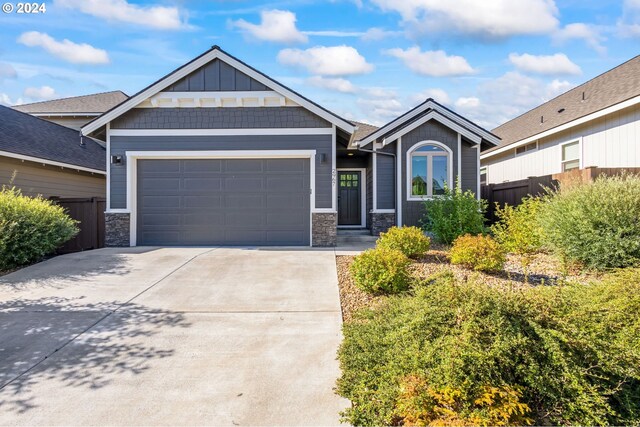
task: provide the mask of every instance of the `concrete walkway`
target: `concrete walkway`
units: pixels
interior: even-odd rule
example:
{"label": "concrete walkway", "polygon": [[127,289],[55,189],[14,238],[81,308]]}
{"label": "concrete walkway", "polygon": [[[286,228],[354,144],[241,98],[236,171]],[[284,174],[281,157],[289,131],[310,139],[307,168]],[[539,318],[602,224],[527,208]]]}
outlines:
{"label": "concrete walkway", "polygon": [[339,370],[335,357],[340,338],[341,318],[333,251],[279,249],[177,248],[131,248],[98,250],[58,257],[0,278],[0,425],[337,425],[339,412],[349,403],[332,393]]}

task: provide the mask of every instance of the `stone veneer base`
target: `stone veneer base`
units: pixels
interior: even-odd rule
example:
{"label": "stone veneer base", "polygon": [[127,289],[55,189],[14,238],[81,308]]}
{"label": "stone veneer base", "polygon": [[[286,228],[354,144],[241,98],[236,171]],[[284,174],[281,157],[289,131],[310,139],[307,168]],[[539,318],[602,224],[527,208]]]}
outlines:
{"label": "stone veneer base", "polygon": [[105,213],[105,246],[110,247],[126,247],[130,246],[130,213]]}
{"label": "stone veneer base", "polygon": [[337,213],[312,213],[312,246],[317,247],[335,247],[337,243]]}
{"label": "stone veneer base", "polygon": [[374,236],[379,236],[380,233],[388,231],[388,229],[396,225],[396,220],[395,213],[379,213],[371,212],[371,234]]}

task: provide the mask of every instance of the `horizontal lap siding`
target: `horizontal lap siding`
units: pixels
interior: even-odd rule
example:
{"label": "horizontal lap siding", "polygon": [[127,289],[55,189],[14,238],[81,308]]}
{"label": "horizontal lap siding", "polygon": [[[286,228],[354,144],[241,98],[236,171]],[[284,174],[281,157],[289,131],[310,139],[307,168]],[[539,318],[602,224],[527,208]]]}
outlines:
{"label": "horizontal lap siding", "polygon": [[461,168],[462,172],[461,179],[461,187],[463,191],[469,190],[476,193],[478,189],[478,176],[477,172],[478,158],[478,151],[476,147],[470,144],[463,139],[461,145]]}
{"label": "horizontal lap siding", "polygon": [[75,171],[71,169],[65,169],[55,166],[43,166],[37,163],[13,159],[5,157],[0,157],[0,185],[17,186],[26,196],[34,196],[41,195],[46,198],[53,197],[104,197],[106,190],[106,180],[104,175],[93,175],[89,173]]}
{"label": "horizontal lap siding", "polygon": [[301,107],[221,107],[215,108],[210,107],[206,108],[140,108],[131,110],[111,123],[111,129],[232,129],[255,128],[331,128],[330,123]]}
{"label": "horizontal lap siding", "polygon": [[[395,157],[382,154],[376,154],[377,162],[376,166],[377,180],[376,185],[377,187],[377,209],[395,209]],[[395,153],[396,144],[391,144],[383,148],[381,151],[389,153]]]}
{"label": "horizontal lap siding", "polygon": [[[327,159],[331,159],[332,145],[332,135],[266,135],[264,136],[183,136],[137,137],[112,136],[110,140],[111,155],[125,155],[125,151],[178,151],[199,150],[203,151],[218,150],[316,150],[316,194],[315,203],[317,208],[331,208],[332,198],[331,161],[321,162],[321,155],[325,154]],[[126,161],[120,165],[111,165],[111,209],[119,209],[126,208]]]}

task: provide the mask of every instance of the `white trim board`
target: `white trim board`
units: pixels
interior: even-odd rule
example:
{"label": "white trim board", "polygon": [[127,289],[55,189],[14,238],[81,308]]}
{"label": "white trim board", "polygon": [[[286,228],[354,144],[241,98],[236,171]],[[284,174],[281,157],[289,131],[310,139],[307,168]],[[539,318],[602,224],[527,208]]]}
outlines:
{"label": "white trim board", "polygon": [[625,101],[614,105],[574,120],[543,132],[536,134],[512,144],[510,144],[495,150],[481,155],[481,160],[483,160],[516,148],[529,143],[549,136],[607,115],[635,105],[640,104],[640,95]]}
{"label": "white trim board", "polygon": [[274,91],[195,91],[191,92],[160,92],[145,100],[133,108],[218,108],[241,107],[300,107],[298,104]]}
{"label": "white trim board", "polygon": [[475,144],[480,144],[482,140],[481,137],[461,126],[434,110],[426,114],[421,118],[416,120],[409,125],[404,127],[396,132],[384,138],[383,142],[383,146],[387,145],[392,142],[431,120],[435,120],[455,131],[460,135],[464,136]]}
{"label": "white trim board", "polygon": [[[431,99],[427,99],[425,102],[404,115],[388,123],[358,142],[358,146],[363,147],[404,123],[421,114],[425,111],[429,109],[436,111],[446,118],[455,122],[460,126],[467,128],[460,123],[462,122],[473,129],[475,133],[494,145],[498,145],[500,141],[498,137],[467,120],[462,118],[450,111]],[[472,133],[468,129],[467,132]]]}
{"label": "white trim board", "polygon": [[218,151],[126,151],[126,185],[127,189],[126,208],[121,210],[130,212],[130,246],[136,246],[137,240],[137,159],[257,159],[280,158],[308,158],[310,162],[310,210],[309,214],[310,228],[310,247],[313,243],[313,230],[312,213],[318,212],[315,207],[316,192],[315,187],[315,162],[316,150],[222,150]]}
{"label": "white trim board", "polygon": [[222,51],[219,47],[215,46],[200,56],[156,82],[140,92],[81,128],[82,135],[88,135],[136,106],[145,100],[165,89],[213,60],[218,59],[224,62],[289,99],[349,133],[354,134],[355,126],[311,102],[307,99],[287,88]]}
{"label": "white trim board", "polygon": [[361,199],[361,223],[358,225],[337,225],[338,228],[345,228],[354,227],[361,228],[366,227],[366,215],[367,211],[366,206],[366,195],[367,191],[366,182],[366,178],[367,168],[338,168],[336,172],[346,172],[353,171],[360,172],[360,179],[361,187],[360,185]]}
{"label": "white trim board", "polygon": [[110,129],[110,136],[232,136],[236,135],[245,136],[280,135],[333,135],[333,128],[245,128],[237,129],[232,129]]}
{"label": "white trim board", "polygon": [[15,153],[4,151],[0,151],[0,156],[12,158],[36,163],[46,165],[55,166],[67,169],[82,171],[102,175],[106,175],[107,172],[99,170],[56,161],[30,156]]}

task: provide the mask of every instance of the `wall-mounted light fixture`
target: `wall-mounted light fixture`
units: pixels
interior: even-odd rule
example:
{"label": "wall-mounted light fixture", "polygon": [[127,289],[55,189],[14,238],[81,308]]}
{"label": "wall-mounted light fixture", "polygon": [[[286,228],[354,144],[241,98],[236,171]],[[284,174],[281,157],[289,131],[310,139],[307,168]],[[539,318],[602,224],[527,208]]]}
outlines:
{"label": "wall-mounted light fixture", "polygon": [[119,155],[112,155],[111,158],[111,164],[117,165],[122,164],[123,156]]}
{"label": "wall-mounted light fixture", "polygon": [[320,153],[320,163],[326,163],[327,159],[327,157],[326,153],[322,153],[321,155]]}

